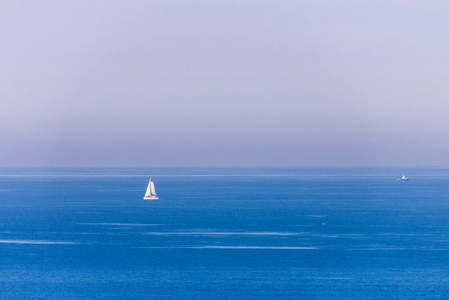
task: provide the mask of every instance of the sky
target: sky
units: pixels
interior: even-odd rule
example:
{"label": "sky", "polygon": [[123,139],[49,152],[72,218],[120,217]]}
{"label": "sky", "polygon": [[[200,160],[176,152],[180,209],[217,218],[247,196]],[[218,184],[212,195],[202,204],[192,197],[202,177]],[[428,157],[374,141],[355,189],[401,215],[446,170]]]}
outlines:
{"label": "sky", "polygon": [[348,0],[336,1],[308,0],[258,1],[248,0],[98,1],[2,0],[0,4],[0,167],[128,167],[227,166],[449,166],[449,2],[401,0],[377,1]]}

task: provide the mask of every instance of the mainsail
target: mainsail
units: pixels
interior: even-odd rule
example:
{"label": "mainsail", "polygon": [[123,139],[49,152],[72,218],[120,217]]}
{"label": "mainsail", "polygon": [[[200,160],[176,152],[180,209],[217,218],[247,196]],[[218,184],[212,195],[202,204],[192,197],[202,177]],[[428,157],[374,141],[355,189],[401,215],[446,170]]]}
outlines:
{"label": "mainsail", "polygon": [[154,184],[150,178],[146,192],[144,198],[146,200],[154,200],[159,199],[156,194]]}
{"label": "mainsail", "polygon": [[154,182],[150,181],[151,193],[152,195],[156,196],[155,187],[154,186]]}

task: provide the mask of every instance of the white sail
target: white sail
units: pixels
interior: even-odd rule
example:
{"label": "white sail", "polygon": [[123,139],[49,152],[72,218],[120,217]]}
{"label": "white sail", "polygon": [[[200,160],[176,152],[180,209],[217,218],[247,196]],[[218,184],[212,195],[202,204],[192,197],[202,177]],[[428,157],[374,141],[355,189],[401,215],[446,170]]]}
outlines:
{"label": "white sail", "polygon": [[154,184],[150,178],[150,181],[149,181],[145,195],[143,199],[146,200],[155,200],[159,199],[156,194]]}
{"label": "white sail", "polygon": [[149,184],[146,191],[145,196],[146,197],[151,196],[152,195],[151,190],[151,185]]}
{"label": "white sail", "polygon": [[155,187],[154,188],[154,184],[151,180],[150,184],[151,188],[151,194],[155,196],[156,196]]}

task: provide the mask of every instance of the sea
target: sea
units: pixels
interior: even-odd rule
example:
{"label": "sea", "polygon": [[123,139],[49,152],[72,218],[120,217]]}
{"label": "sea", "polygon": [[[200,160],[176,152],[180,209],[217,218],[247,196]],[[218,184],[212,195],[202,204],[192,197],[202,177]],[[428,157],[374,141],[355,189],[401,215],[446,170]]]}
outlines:
{"label": "sea", "polygon": [[[38,169],[0,169],[0,299],[447,299],[449,295],[449,169],[445,168],[137,168],[42,168]],[[150,176],[154,182],[160,200],[144,202],[143,198]],[[411,179],[407,182],[398,182],[394,179],[403,174]]]}

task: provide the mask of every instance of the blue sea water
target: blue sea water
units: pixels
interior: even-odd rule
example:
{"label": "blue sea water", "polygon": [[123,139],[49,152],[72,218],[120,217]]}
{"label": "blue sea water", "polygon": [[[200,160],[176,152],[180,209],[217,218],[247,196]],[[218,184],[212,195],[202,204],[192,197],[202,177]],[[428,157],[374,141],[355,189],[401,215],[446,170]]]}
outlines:
{"label": "blue sea water", "polygon": [[[170,168],[154,169],[0,169],[0,299],[314,299],[445,299],[449,294],[449,169],[435,168],[394,169],[380,168]],[[143,201],[143,197],[150,175],[155,183],[160,201]],[[394,181],[403,171],[411,179],[407,182]]]}

